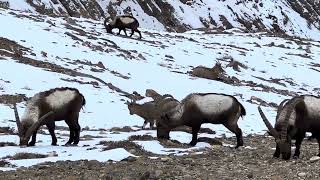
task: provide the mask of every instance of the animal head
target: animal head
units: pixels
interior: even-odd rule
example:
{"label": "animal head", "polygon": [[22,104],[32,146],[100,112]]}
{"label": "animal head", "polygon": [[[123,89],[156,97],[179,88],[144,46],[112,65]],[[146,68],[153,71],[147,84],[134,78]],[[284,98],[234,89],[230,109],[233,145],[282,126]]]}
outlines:
{"label": "animal head", "polygon": [[136,103],[129,103],[127,104],[130,115],[133,115],[134,113],[134,109],[136,105]]}
{"label": "animal head", "polygon": [[149,97],[162,96],[154,90],[152,89],[146,89],[145,96],[147,97]]}
{"label": "animal head", "polygon": [[262,119],[269,131],[269,135],[270,133],[275,139],[276,144],[279,149],[283,159],[286,160],[290,159],[291,155],[291,135],[289,131],[288,133],[289,122],[291,118],[295,119],[296,117],[295,107],[297,104],[302,102],[301,98],[296,98],[286,104],[285,107],[280,108],[280,112],[277,113],[277,117],[276,121],[277,129],[273,127],[266,117],[259,105],[258,110]]}
{"label": "animal head", "polygon": [[18,129],[18,133],[20,140],[20,141],[19,145],[22,146],[28,145],[28,142],[33,133],[34,132],[41,126],[39,125],[45,124],[46,118],[54,113],[51,111],[42,116],[39,120],[33,123],[31,119],[26,119],[25,118],[24,123],[21,123],[16,106],[16,104],[14,104],[14,112]]}
{"label": "animal head", "polygon": [[158,121],[156,122],[157,128],[157,138],[160,139],[169,139],[169,134],[171,129],[169,127],[167,123],[169,123],[169,118],[167,114],[164,115],[160,117],[160,121]]}
{"label": "animal head", "polygon": [[135,113],[135,109],[138,104],[137,104],[135,100],[131,99],[130,103],[129,101],[126,101],[125,104],[127,104],[130,115],[136,114]]}
{"label": "animal head", "polygon": [[179,121],[180,116],[181,117],[183,108],[180,103],[176,100],[172,99],[171,101],[167,102],[162,106],[162,110],[160,110],[160,120],[157,121],[157,138],[162,139],[169,139],[169,134],[171,129],[175,127],[175,122]]}

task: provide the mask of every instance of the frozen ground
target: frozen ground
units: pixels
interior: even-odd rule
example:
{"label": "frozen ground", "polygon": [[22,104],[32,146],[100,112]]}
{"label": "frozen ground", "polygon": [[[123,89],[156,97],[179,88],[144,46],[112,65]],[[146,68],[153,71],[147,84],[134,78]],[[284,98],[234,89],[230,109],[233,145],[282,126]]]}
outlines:
{"label": "frozen ground", "polygon": [[[151,88],[162,94],[171,94],[179,100],[183,99],[187,94],[195,92],[211,92],[224,93],[236,96],[246,109],[247,115],[238,122],[244,134],[260,134],[265,132],[265,127],[257,111],[257,99],[276,104],[295,94],[307,94],[320,95],[318,78],[320,70],[320,65],[317,61],[320,55],[320,43],[315,41],[308,41],[292,38],[275,37],[264,33],[243,34],[234,29],[227,33],[206,33],[199,31],[191,31],[183,34],[159,32],[146,29],[142,29],[143,39],[130,38],[107,34],[103,28],[101,22],[84,19],[62,18],[52,18],[44,16],[39,16],[17,11],[1,10],[0,15],[1,28],[0,37],[14,41],[28,50],[23,50],[23,56],[39,62],[43,61],[52,65],[59,65],[67,70],[74,70],[97,77],[129,94],[136,90],[139,94],[144,95],[146,89]],[[89,159],[96,159],[102,161],[113,160],[118,161],[132,154],[122,148],[104,151],[102,146],[96,145],[101,141],[117,141],[124,140],[133,135],[141,135],[148,134],[155,137],[157,133],[153,130],[145,131],[139,128],[143,123],[142,117],[130,116],[125,103],[128,99],[120,92],[89,77],[74,77],[67,74],[54,71],[53,68],[42,68],[27,61],[21,62],[17,57],[9,55],[16,53],[7,46],[0,46],[0,95],[11,94],[24,94],[29,97],[38,92],[56,87],[67,86],[78,88],[87,100],[87,104],[80,115],[80,124],[83,129],[80,136],[103,131],[103,135],[93,134],[96,138],[80,142],[79,147],[50,146],[50,135],[38,135],[38,142],[35,147],[21,148],[14,146],[8,146],[0,148],[1,158],[20,152],[28,152],[49,154],[55,151],[58,156],[41,159],[15,160],[3,158],[16,166],[28,166],[45,161]],[[220,62],[227,75],[236,77],[241,81],[241,85],[227,84],[222,82],[194,77],[188,73],[192,68],[200,65],[212,68],[216,62]],[[132,141],[140,145],[146,150],[155,154],[180,153],[191,150],[193,148],[175,149],[164,148],[157,140],[145,141]],[[10,127],[16,129],[13,111],[9,105],[0,103],[0,127]],[[229,136],[234,136],[222,126],[206,124],[201,127],[207,127],[217,132],[213,135],[204,133],[199,136],[217,137],[225,134]],[[171,132],[171,138],[182,143],[188,143],[191,139],[191,134],[183,132]],[[0,134],[1,142],[13,142],[18,144],[18,138],[12,135]],[[112,133],[111,128],[129,126],[137,130],[129,132]],[[275,115],[275,108],[268,106],[262,108],[273,123]],[[245,68],[240,67],[240,71],[236,71],[231,67],[226,67],[232,59],[243,64]],[[55,130],[59,137],[58,142],[61,145],[65,143],[68,133],[61,130]],[[196,147],[200,150],[211,145],[206,143],[198,143]],[[18,104],[20,116],[25,108],[25,102]],[[58,126],[66,126],[65,122],[57,122]],[[89,150],[92,146],[98,149]],[[104,67],[98,66],[99,61]],[[87,131],[92,130],[102,129],[99,131]]]}

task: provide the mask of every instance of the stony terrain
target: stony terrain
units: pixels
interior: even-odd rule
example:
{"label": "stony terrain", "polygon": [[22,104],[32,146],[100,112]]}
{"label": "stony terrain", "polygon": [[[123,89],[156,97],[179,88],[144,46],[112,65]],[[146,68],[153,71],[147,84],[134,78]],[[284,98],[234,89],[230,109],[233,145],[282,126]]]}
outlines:
{"label": "stony terrain", "polygon": [[[0,179],[195,179],[319,179],[319,161],[313,157],[318,153],[318,144],[314,141],[304,140],[300,159],[287,161],[272,158],[275,145],[273,138],[262,135],[266,129],[257,112],[257,106],[261,105],[270,119],[274,122],[275,111],[280,101],[301,94],[320,95],[319,82],[320,65],[318,61],[320,55],[318,1],[308,0],[276,1],[272,0],[238,1],[217,1],[218,8],[211,8],[210,0],[150,1],[136,0],[128,1],[94,0],[26,0],[0,0],[0,22],[4,23],[0,32],[0,66],[7,71],[0,71],[0,168],[17,168],[16,171],[0,172]],[[215,125],[205,127],[199,134],[200,140],[208,143],[192,151],[187,143],[191,138],[190,129],[180,129],[170,134],[172,141],[157,141],[155,130],[141,130],[142,118],[129,115],[125,101],[142,99],[147,88],[154,88],[162,94],[168,93],[180,100],[191,92],[214,92],[232,94],[243,103],[248,113],[239,123],[245,135],[245,147],[236,150],[229,146],[235,144],[235,139],[230,137],[229,131]],[[66,124],[58,124],[56,131],[60,147],[50,147],[50,137],[45,129],[39,129],[37,146],[23,149],[18,146],[17,130],[11,107],[13,103],[18,103],[21,113],[25,106],[25,101],[37,92],[60,86],[69,86],[78,88],[87,98],[87,107],[81,112],[80,119],[82,129],[80,145],[76,147],[62,147],[69,134]],[[102,24],[103,17],[123,13],[137,15],[141,23],[143,38],[139,39],[107,34]],[[118,152],[126,153],[116,161],[104,161],[120,154]],[[191,11],[195,17],[192,21],[184,16]],[[158,147],[162,149],[161,153],[171,153],[176,155],[159,155]],[[182,32],[193,29],[184,33],[172,33],[167,31]],[[129,153],[138,157],[125,156]]]}
{"label": "stony terrain", "polygon": [[[0,179],[66,179],[70,180],[79,179],[231,179],[270,179],[274,180],[289,179],[320,179],[319,170],[320,161],[314,161],[309,158],[317,154],[318,144],[314,141],[304,140],[300,159],[285,161],[272,158],[273,150],[275,143],[271,137],[259,136],[249,136],[244,139],[246,148],[234,149],[226,146],[214,145],[201,154],[195,152],[189,155],[179,156],[161,156],[148,153],[142,154],[138,157],[130,157],[121,161],[116,163],[111,161],[102,163],[95,160],[91,161],[60,161],[55,163],[51,162],[45,163],[28,168],[21,168],[15,171],[4,172],[0,173]],[[130,151],[135,153],[142,150],[130,146]],[[219,139],[226,143],[232,143],[235,139]]]}

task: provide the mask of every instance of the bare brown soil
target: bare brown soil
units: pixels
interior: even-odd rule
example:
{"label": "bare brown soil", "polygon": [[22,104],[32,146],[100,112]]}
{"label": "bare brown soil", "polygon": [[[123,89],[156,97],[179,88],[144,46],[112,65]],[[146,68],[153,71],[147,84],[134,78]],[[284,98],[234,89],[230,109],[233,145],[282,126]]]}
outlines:
{"label": "bare brown soil", "polygon": [[[238,149],[224,146],[214,145],[209,149],[205,150],[202,154],[195,152],[188,155],[180,156],[175,156],[171,155],[167,156],[151,155],[157,159],[151,159],[149,152],[142,151],[139,146],[132,145],[132,143],[119,142],[113,145],[113,148],[120,147],[128,147],[140,157],[131,157],[119,162],[113,162],[111,161],[102,163],[95,160],[91,161],[77,161],[73,162],[69,161],[49,162],[38,165],[28,168],[21,168],[15,171],[4,172],[0,173],[0,179],[66,179],[70,180],[77,179],[242,179],[271,179],[275,180],[288,179],[320,179],[319,169],[320,161],[311,161],[310,158],[317,154],[318,146],[316,142],[306,140],[303,142],[301,155],[300,159],[286,161],[272,158],[273,150],[271,149],[275,144],[271,137],[259,136],[249,136],[244,139],[246,147]],[[235,140],[233,137],[229,139],[219,139],[220,141],[230,144],[234,144]]]}

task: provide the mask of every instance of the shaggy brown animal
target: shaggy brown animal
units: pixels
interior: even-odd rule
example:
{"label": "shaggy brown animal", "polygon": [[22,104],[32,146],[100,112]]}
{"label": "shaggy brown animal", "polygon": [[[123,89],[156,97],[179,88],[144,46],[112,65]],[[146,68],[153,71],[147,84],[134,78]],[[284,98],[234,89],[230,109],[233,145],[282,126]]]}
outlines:
{"label": "shaggy brown animal", "polygon": [[208,93],[195,93],[189,95],[185,98],[176,106],[169,111],[161,115],[161,120],[157,124],[157,137],[162,138],[169,139],[170,130],[176,127],[184,125],[192,127],[192,140],[189,144],[193,146],[197,144],[197,135],[202,123],[222,124],[231,131],[236,134],[237,139],[237,143],[236,148],[243,145],[242,130],[238,127],[237,122],[240,116],[243,116],[247,113],[241,103],[234,97],[229,95],[222,94]]}
{"label": "shaggy brown animal", "polygon": [[[80,126],[78,122],[79,114],[80,110],[85,104],[85,99],[83,95],[75,88],[64,87],[62,88],[57,88],[35,94],[32,98],[27,101],[27,106],[24,114],[20,120],[17,109],[14,103],[14,109],[20,140],[20,145],[25,145],[34,146],[36,141],[36,136],[38,128],[42,125],[46,125],[52,138],[52,145],[57,145],[57,139],[54,132],[55,128],[55,121],[65,120],[70,130],[70,137],[66,145],[68,145],[72,143],[76,145],[79,141],[80,131]],[[32,135],[32,141],[28,144],[28,142]]]}

